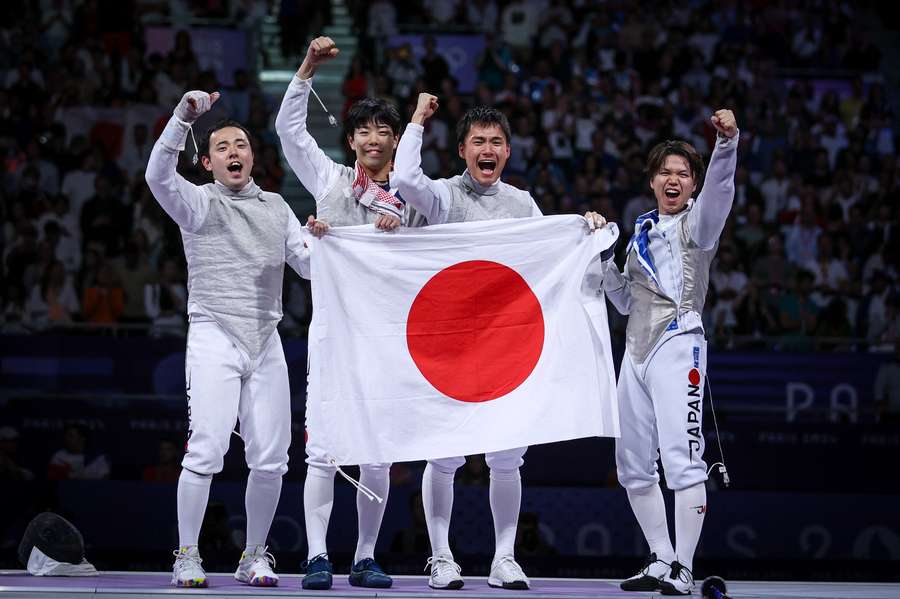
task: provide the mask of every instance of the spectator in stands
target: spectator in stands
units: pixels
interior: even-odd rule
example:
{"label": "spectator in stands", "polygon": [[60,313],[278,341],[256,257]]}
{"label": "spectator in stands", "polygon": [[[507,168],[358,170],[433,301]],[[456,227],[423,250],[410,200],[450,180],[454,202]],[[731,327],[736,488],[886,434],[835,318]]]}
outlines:
{"label": "spectator in stands", "polygon": [[48,468],[47,476],[49,480],[84,479],[109,479],[110,469],[109,459],[102,453],[87,453],[88,438],[86,428],[77,424],[72,424],[65,427],[63,434],[63,447],[52,455]]}
{"label": "spectator in stands", "polygon": [[763,255],[766,239],[766,231],[763,225],[761,203],[752,203],[747,205],[744,216],[738,219],[739,225],[734,234],[739,250],[738,254],[744,264],[748,265]]}
{"label": "spectator in stands", "polygon": [[40,283],[33,287],[25,307],[26,315],[26,321],[28,325],[36,329],[44,329],[51,326],[69,324],[79,316],[79,303],[71,277],[66,272],[62,264],[57,261],[52,261],[44,270]]}
{"label": "spectator in stands", "polygon": [[144,123],[136,123],[133,128],[131,136],[126,141],[118,162],[125,173],[126,177],[129,182],[135,182],[143,179],[143,173],[146,167],[152,147],[152,142],[149,138],[147,125]]}
{"label": "spectator in stands", "polygon": [[424,38],[425,53],[420,60],[422,75],[427,89],[436,90],[440,89],[444,79],[450,76],[450,69],[448,63],[444,58],[436,49],[437,45],[434,37],[429,35]]}
{"label": "spectator in stands", "polygon": [[814,276],[814,290],[813,298],[820,307],[827,305],[833,296],[846,294],[849,275],[847,265],[839,258],[831,235],[824,233],[817,239],[817,259],[802,266]]}
{"label": "spectator in stands", "polygon": [[103,261],[99,264],[94,282],[85,289],[82,305],[82,311],[85,321],[94,324],[114,324],[118,322],[124,311],[124,291],[116,279],[113,267],[107,262]]}
{"label": "spectator in stands", "polygon": [[144,288],[154,279],[154,270],[151,268],[146,250],[146,238],[141,230],[136,230],[126,244],[124,253],[122,257],[114,260],[116,279],[120,282],[124,297],[124,305],[120,321],[124,323],[148,323],[149,319],[144,302]]}
{"label": "spectator in stands", "polygon": [[748,336],[758,339],[768,335],[774,335],[778,333],[777,314],[773,311],[771,302],[767,301],[765,294],[756,280],[750,279],[747,283],[744,291],[736,303],[734,310],[736,324],[732,332],[737,335]]}
{"label": "spectator in stands", "polygon": [[185,320],[187,297],[187,291],[181,279],[178,267],[174,259],[166,258],[161,263],[157,282],[145,284],[144,293],[144,300],[145,310],[152,322],[151,335],[156,336],[166,335],[183,337],[185,333]]}
{"label": "spectator in stands", "polygon": [[724,335],[733,332],[737,325],[736,308],[746,290],[748,279],[745,273],[740,270],[735,248],[728,246],[721,246],[718,251],[716,263],[710,277],[710,281],[714,288],[717,298],[713,308],[713,318],[716,335]]}
{"label": "spectator in stands", "polygon": [[164,439],[159,442],[158,451],[158,460],[155,465],[145,467],[142,474],[142,480],[146,482],[155,482],[174,483],[178,481],[181,469],[180,460],[183,452],[180,452],[175,442],[169,439]]}
{"label": "spectator in stands", "polygon": [[[404,103],[410,101],[415,82],[422,74],[421,67],[414,59],[411,47],[408,43],[388,50],[389,57],[385,69],[385,73],[393,82],[392,92]],[[348,100],[357,99],[347,96]]]}
{"label": "spectator in stands", "polygon": [[894,324],[891,317],[896,314],[896,310],[888,308],[890,303],[897,304],[892,297],[891,281],[883,270],[876,270],[872,275],[871,288],[862,301],[858,314],[858,321],[857,328],[869,343],[877,345],[885,340]]}
{"label": "spectator in stands", "polygon": [[817,240],[822,231],[818,223],[818,217],[816,207],[816,200],[811,190],[808,186],[804,195],[800,211],[793,225],[787,228],[786,234],[785,251],[788,260],[796,266],[801,266],[817,260]]}
{"label": "spectator in stands", "polygon": [[19,434],[17,430],[10,426],[0,426],[0,481],[15,482],[30,481],[34,479],[34,475],[32,471],[20,465],[18,459],[18,448]]}
{"label": "spectator in stands", "polygon": [[112,181],[105,175],[99,174],[94,181],[95,195],[84,204],[80,219],[82,239],[87,243],[93,241],[99,242],[103,247],[106,255],[115,255],[120,252],[123,244],[123,239],[130,227],[128,211],[119,197]]}
{"label": "spectator in stands", "polygon": [[21,287],[15,285],[7,287],[4,297],[4,302],[2,315],[0,315],[0,334],[15,335],[26,334],[30,332],[29,328],[26,326],[27,318],[24,295]]}
{"label": "spectator in stands", "polygon": [[422,0],[422,5],[430,22],[439,26],[446,26],[459,19],[460,14],[462,7],[460,0]]}
{"label": "spectator in stands", "polygon": [[70,232],[78,230],[77,224],[71,216],[65,213],[68,204],[65,196],[59,195],[54,199],[53,206],[54,212],[46,212],[38,221],[38,226],[43,233],[42,242],[46,242],[51,247],[53,258],[63,263],[67,272],[73,273],[77,271],[81,257],[79,240]]}
{"label": "spectator in stands", "polygon": [[70,213],[76,218],[80,218],[83,206],[90,198],[95,189],[95,181],[102,159],[99,150],[93,148],[84,152],[78,167],[68,172],[63,178],[61,191],[69,200]]}
{"label": "spectator in stands", "polygon": [[466,22],[472,27],[489,34],[496,30],[499,13],[497,3],[493,0],[470,0],[465,3],[465,10]]}
{"label": "spectator in stands", "polygon": [[533,39],[538,30],[541,6],[537,3],[520,0],[514,0],[503,9],[500,17],[502,34],[504,40],[520,58],[525,58],[529,55]]}
{"label": "spectator in stands", "polygon": [[790,348],[795,349],[800,349],[808,347],[801,340],[815,334],[819,309],[812,300],[811,293],[814,276],[806,270],[799,270],[796,275],[794,288],[783,293],[778,302],[779,323],[782,335],[786,337]]}

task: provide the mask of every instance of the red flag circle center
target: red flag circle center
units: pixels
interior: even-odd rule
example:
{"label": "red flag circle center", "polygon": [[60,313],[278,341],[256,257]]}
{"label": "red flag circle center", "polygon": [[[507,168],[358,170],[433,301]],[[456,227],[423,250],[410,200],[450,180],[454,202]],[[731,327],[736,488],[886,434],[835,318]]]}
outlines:
{"label": "red flag circle center", "polygon": [[466,261],[451,266],[434,275],[421,289],[414,300],[407,319],[407,343],[412,358],[423,376],[440,392],[454,399],[469,402],[483,402],[499,398],[514,390],[527,379],[540,358],[544,341],[544,319],[539,301],[524,279],[509,267],[490,261]]}

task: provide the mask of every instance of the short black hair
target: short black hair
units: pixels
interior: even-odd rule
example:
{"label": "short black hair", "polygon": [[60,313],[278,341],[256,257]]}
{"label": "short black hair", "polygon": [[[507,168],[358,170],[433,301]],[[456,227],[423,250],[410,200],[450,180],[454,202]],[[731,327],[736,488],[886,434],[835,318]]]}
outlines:
{"label": "short black hair", "polygon": [[212,134],[221,129],[228,127],[234,127],[243,131],[246,135],[249,143],[252,139],[251,134],[245,126],[234,120],[225,118],[218,121],[208,128],[201,139],[199,146],[199,156],[209,156],[209,143]]}
{"label": "short black hair", "polygon": [[665,158],[670,155],[680,156],[686,160],[690,169],[695,183],[699,185],[703,181],[705,173],[705,169],[702,158],[695,148],[689,143],[679,140],[669,140],[660,143],[653,147],[649,154],[646,167],[647,175],[650,180],[658,173],[665,161]]}
{"label": "short black hair", "polygon": [[347,137],[352,137],[356,129],[371,123],[379,126],[383,125],[389,127],[395,136],[399,136],[401,131],[401,119],[399,111],[394,104],[383,99],[366,97],[355,102],[349,110],[344,123],[344,131]]}
{"label": "short black hair", "polygon": [[510,125],[505,114],[496,108],[484,106],[477,106],[468,110],[460,120],[457,125],[456,132],[458,145],[462,145],[471,128],[476,125],[483,126],[497,125],[502,131],[506,139],[507,144],[510,144],[511,134]]}

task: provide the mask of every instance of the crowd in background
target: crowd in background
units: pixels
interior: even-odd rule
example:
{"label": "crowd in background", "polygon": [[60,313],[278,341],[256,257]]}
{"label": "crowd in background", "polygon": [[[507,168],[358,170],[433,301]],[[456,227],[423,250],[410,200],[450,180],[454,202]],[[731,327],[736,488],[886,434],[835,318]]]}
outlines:
{"label": "crowd in background", "polygon": [[[732,108],[742,131],[734,208],[719,245],[705,317],[709,334],[724,343],[755,343],[802,349],[889,348],[898,337],[898,168],[891,102],[879,72],[883,55],[851,4],[837,1],[771,2],[665,2],[458,1],[376,2],[348,2],[361,45],[343,84],[347,105],[366,94],[389,98],[408,116],[419,92],[436,93],[442,108],[427,124],[421,160],[432,177],[457,175],[463,167],[456,153],[455,124],[468,105],[498,105],[510,118],[512,153],[503,178],[530,191],[545,214],[598,211],[628,234],[636,217],[655,207],[644,166],[649,147],[662,139],[685,138],[707,157],[716,139],[707,119],[716,108]],[[159,334],[183,331],[186,298],[184,257],[177,228],[161,210],[142,179],[152,142],[185,89],[224,90],[220,110],[249,125],[255,144],[254,180],[266,189],[279,190],[286,176],[271,123],[278,98],[265,98],[254,72],[237,70],[232,84],[221,86],[214,71],[200,69],[188,33],[177,34],[173,49],[166,55],[146,51],[144,23],[159,12],[177,21],[178,9],[241,22],[259,18],[274,2],[125,2],[113,6],[92,2],[4,2],[0,33],[0,121],[3,332],[31,332],[59,326],[122,324]],[[463,93],[438,45],[446,32],[484,35],[474,91]],[[331,21],[324,3],[279,2],[282,26],[289,29],[308,4],[318,26]],[[427,32],[421,59],[409,45],[392,45],[391,36],[401,31]],[[295,301],[285,302],[290,323],[309,319],[307,300],[294,284]],[[290,42],[281,51],[299,60],[306,45]],[[182,173],[202,180],[184,152]],[[111,121],[84,127],[106,113]]]}
{"label": "crowd in background", "polygon": [[[423,146],[423,169],[433,177],[453,176],[463,168],[456,154],[455,123],[471,103],[499,106],[512,123],[512,153],[504,175],[506,181],[530,190],[545,214],[599,211],[629,235],[637,216],[655,207],[644,167],[649,148],[666,138],[686,139],[708,158],[716,135],[707,118],[718,108],[732,108],[742,129],[734,206],[713,269],[705,319],[708,333],[720,341],[753,345],[753,339],[778,337],[776,346],[800,349],[865,348],[887,350],[900,336],[897,288],[900,210],[894,117],[879,70],[882,54],[849,2],[656,2],[652,7],[630,2],[492,1],[472,2],[412,2],[400,8],[385,0],[357,6],[358,28],[369,40],[346,76],[345,90],[351,98],[373,93],[394,100],[410,113],[419,91],[438,95],[442,109],[427,123]],[[441,32],[459,33],[460,24],[485,35],[485,50],[477,62],[477,83],[471,98],[461,95],[447,60],[434,50]],[[388,35],[412,27],[427,32],[424,57],[417,59],[408,45],[391,46]]]}
{"label": "crowd in background", "polygon": [[[183,93],[190,89],[223,90],[223,100],[217,110],[246,124],[253,135],[255,164],[252,176],[264,189],[280,189],[284,175],[277,142],[271,128],[271,108],[259,90],[256,73],[235,69],[231,84],[221,85],[214,70],[200,68],[188,30],[178,30],[171,51],[165,54],[147,51],[144,26],[157,16],[176,21],[185,16],[220,18],[230,15],[236,23],[259,13],[258,2],[235,2],[229,10],[167,2],[145,3],[49,2],[4,2],[0,31],[0,107],[0,158],[0,206],[2,258],[2,332],[21,333],[61,327],[103,331],[106,324],[159,334],[184,334],[187,292],[184,254],[178,229],[154,200],[142,176],[154,141]],[[185,152],[180,171],[197,182],[207,182],[199,168],[193,168]]]}

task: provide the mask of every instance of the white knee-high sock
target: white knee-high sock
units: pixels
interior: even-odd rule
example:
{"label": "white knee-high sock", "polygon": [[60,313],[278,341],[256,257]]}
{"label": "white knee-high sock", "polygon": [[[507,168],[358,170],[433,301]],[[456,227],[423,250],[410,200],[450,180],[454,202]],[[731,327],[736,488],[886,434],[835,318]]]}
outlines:
{"label": "white knee-high sock", "polygon": [[455,470],[450,472],[441,470],[428,463],[424,471],[422,486],[423,505],[429,537],[432,548],[432,555],[452,555],[449,545],[449,529],[454,493],[453,483],[454,485]]}
{"label": "white knee-high sock", "polygon": [[656,554],[657,558],[668,563],[675,559],[675,552],[672,545],[668,530],[665,504],[659,483],[642,489],[628,489],[627,493],[630,504],[652,553]]}
{"label": "white knee-high sock", "polygon": [[308,546],[308,559],[327,552],[326,543],[327,530],[334,499],[334,471],[313,466],[308,466],[304,489],[304,513]]}
{"label": "white knee-high sock", "polygon": [[707,508],[705,481],[675,492],[675,513],[676,559],[689,570],[693,571],[693,558],[700,536]]}
{"label": "white knee-high sock", "polygon": [[196,546],[207,506],[210,487],[212,479],[212,475],[200,475],[182,468],[177,487],[177,510],[179,541],[179,547]]}
{"label": "white knee-high sock", "polygon": [[282,478],[280,474],[251,470],[247,483],[245,495],[246,523],[246,545],[248,550],[252,550],[257,546],[265,546],[268,535],[281,494],[282,484]]}
{"label": "white knee-high sock", "polygon": [[386,506],[390,484],[390,465],[360,465],[360,483],[369,489],[383,500],[380,504],[377,500],[371,500],[361,492],[357,492],[356,500],[358,516],[358,541],[354,558],[354,564],[365,558],[374,558],[375,547]]}
{"label": "white knee-high sock", "polygon": [[489,497],[495,532],[495,561],[504,556],[513,556],[519,515],[521,504],[521,481],[519,469],[508,471],[501,471],[491,468],[490,475]]}

